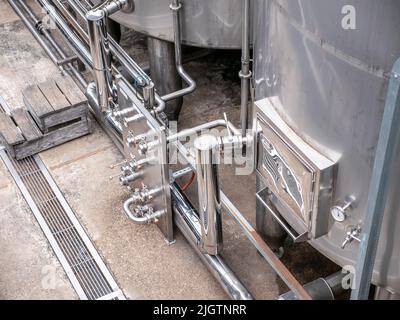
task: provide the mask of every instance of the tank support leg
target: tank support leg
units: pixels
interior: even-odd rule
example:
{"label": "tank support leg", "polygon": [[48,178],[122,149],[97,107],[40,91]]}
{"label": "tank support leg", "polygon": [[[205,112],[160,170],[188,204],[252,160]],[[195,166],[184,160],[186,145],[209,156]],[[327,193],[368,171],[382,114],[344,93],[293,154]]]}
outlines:
{"label": "tank support leg", "polygon": [[[156,39],[157,38],[148,37],[148,44],[150,67],[150,76],[156,84],[156,88],[159,94],[162,95],[182,89],[182,81],[176,70],[175,61],[175,51],[174,44],[167,41]],[[169,120],[177,120],[183,103],[183,97],[167,102],[166,110],[165,112],[167,115]]]}
{"label": "tank support leg", "polygon": [[[264,240],[274,252],[281,254],[283,253],[283,244],[287,236],[287,233],[271,214],[267,212],[262,204],[257,200],[256,203],[256,229],[258,233],[262,236]],[[257,173],[256,182],[257,186],[257,190],[261,190],[265,187],[261,179]]]}

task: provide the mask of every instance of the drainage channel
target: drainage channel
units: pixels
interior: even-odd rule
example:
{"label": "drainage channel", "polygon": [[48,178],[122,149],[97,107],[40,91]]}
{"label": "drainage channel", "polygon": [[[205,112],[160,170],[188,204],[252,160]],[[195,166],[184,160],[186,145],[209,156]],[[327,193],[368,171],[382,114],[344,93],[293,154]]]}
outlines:
{"label": "drainage channel", "polygon": [[0,156],[17,184],[65,271],[72,285],[80,298],[86,300],[125,300],[125,297],[97,251],[62,194],[43,162],[38,155],[32,156],[18,161],[8,156],[6,150],[0,150]]}

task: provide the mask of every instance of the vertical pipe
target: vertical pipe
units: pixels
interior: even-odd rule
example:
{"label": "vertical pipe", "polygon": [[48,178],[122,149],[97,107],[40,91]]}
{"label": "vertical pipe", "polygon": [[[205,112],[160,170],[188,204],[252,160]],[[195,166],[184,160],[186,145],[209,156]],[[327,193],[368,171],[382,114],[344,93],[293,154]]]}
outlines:
{"label": "vertical pipe", "polygon": [[110,44],[107,29],[107,17],[123,8],[127,4],[127,0],[116,0],[104,2],[86,13],[86,18],[88,25],[88,32],[90,49],[93,63],[93,71],[96,84],[97,94],[100,112],[108,110],[109,102],[109,97],[116,101],[117,95],[115,87],[113,83]]}
{"label": "vertical pipe", "polygon": [[109,59],[103,56],[107,51],[102,49],[102,45],[104,42],[100,39],[104,33],[103,29],[105,26],[104,20],[105,16],[104,12],[101,10],[92,10],[87,13],[86,17],[88,25],[89,42],[90,48],[93,64],[93,72],[96,86],[97,98],[99,108],[98,112],[105,111],[108,109],[109,102],[108,97],[107,70],[106,61]]}
{"label": "vertical pipe", "polygon": [[248,127],[248,108],[250,77],[251,79],[252,74],[250,70],[250,43],[249,39],[250,19],[250,0],[243,0],[242,31],[242,67],[239,73],[239,77],[241,78],[241,120],[242,136],[246,136],[247,131]]}
{"label": "vertical pipe", "polygon": [[217,149],[219,145],[217,138],[211,135],[203,135],[196,139],[193,146],[196,150],[196,163],[198,187],[199,211],[202,237],[200,246],[205,253],[212,255],[217,255],[222,249],[222,232],[220,195],[218,179],[218,167],[216,161]]}
{"label": "vertical pipe", "polygon": [[155,105],[155,87],[153,82],[150,82],[147,86],[143,87],[143,96],[144,104],[147,109],[152,109]]}
{"label": "vertical pipe", "polygon": [[[174,44],[168,41],[157,39],[152,37],[148,37],[149,65],[150,63],[150,76],[156,85],[158,93],[162,95],[182,89],[182,82],[181,78],[177,72],[175,61],[175,48]],[[169,120],[177,121],[183,102],[183,98],[181,97],[167,103],[166,114]]]}
{"label": "vertical pipe", "polygon": [[173,27],[174,33],[175,55],[175,62],[177,71],[184,81],[188,86],[185,88],[165,95],[160,98],[167,102],[191,93],[195,90],[197,86],[195,82],[184,69],[182,63],[182,57],[181,34],[180,17],[179,12],[182,8],[182,4],[180,0],[173,0],[169,8],[173,11]]}
{"label": "vertical pipe", "polygon": [[170,185],[171,189],[172,206],[175,213],[174,218],[176,224],[184,236],[199,255],[200,258],[210,271],[231,299],[238,300],[253,300],[253,298],[249,292],[226,264],[220,255],[209,255],[200,251],[198,246],[201,236],[201,227],[197,217],[198,216],[196,211],[190,202],[181,191],[175,182]]}

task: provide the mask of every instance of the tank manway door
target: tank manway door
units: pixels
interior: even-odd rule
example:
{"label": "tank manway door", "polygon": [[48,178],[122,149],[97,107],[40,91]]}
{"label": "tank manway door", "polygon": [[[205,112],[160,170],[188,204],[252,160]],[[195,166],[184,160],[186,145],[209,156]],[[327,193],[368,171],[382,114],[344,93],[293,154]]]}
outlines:
{"label": "tank manway door", "polygon": [[277,96],[255,102],[254,117],[254,125],[257,145],[256,168],[265,188],[257,189],[257,198],[269,213],[276,218],[281,225],[296,242],[305,241],[309,239],[315,239],[324,235],[328,232],[329,212],[332,196],[335,163],[328,159],[309,145],[289,127],[275,110],[284,110]]}

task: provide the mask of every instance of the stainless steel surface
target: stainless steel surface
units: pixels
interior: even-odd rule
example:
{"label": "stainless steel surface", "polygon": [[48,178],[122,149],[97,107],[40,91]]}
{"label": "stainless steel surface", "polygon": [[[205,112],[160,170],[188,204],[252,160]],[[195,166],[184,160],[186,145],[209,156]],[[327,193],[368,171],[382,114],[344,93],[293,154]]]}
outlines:
{"label": "stainless steel surface", "polygon": [[86,19],[88,28],[89,44],[92,58],[93,68],[93,73],[96,85],[97,96],[97,100],[99,107],[99,112],[103,112],[108,110],[110,101],[116,102],[117,98],[116,93],[116,89],[113,81],[112,66],[112,59],[107,28],[107,20],[108,16],[122,9],[128,2],[127,0],[113,0],[111,1],[106,1],[100,5],[95,7],[86,13]]}
{"label": "stainless steel surface", "polygon": [[[400,2],[395,0],[354,0],[350,1],[308,0],[291,1],[279,0],[255,0],[255,8],[254,79],[257,100],[276,95],[281,103],[275,110],[293,131],[319,152],[338,164],[337,175],[332,205],[343,200],[350,194],[357,200],[345,222],[329,221],[329,234],[310,243],[330,259],[342,266],[354,266],[359,246],[356,241],[341,249],[348,227],[357,225],[364,220],[377,143],[381,124],[390,73],[396,60],[400,55],[399,26]],[[390,168],[389,189],[373,276],[373,283],[400,293],[400,272],[399,268],[400,232],[398,195],[400,168],[398,158]],[[356,30],[342,29],[342,8],[346,5],[353,5],[356,9]]]}
{"label": "stainless steel surface", "polygon": [[216,255],[221,252],[223,243],[222,234],[221,205],[220,198],[220,192],[218,178],[218,163],[219,143],[217,137],[210,135],[203,135],[195,140],[194,145],[196,152],[196,164],[198,191],[199,207],[199,212],[201,227],[201,241],[200,245],[202,250],[206,253],[212,255]]}
{"label": "stainless steel surface", "polygon": [[[256,199],[259,203],[263,205],[263,206],[266,211],[266,213],[273,217],[284,230],[286,233],[286,235],[289,235],[295,243],[307,241],[308,239],[308,231],[302,231],[302,233],[298,233],[297,231],[293,230],[292,226],[284,219],[280,213],[275,207],[274,203],[277,203],[278,201],[277,197],[267,188],[264,188],[256,193]],[[264,234],[268,234],[268,237],[272,235],[264,230],[260,230]]]}
{"label": "stainless steel surface", "polygon": [[[147,37],[147,43],[150,75],[156,87],[158,93],[162,95],[182,89],[182,81],[176,69],[175,62],[175,48],[174,44],[167,41],[158,39],[157,38]],[[167,103],[165,112],[169,120],[177,120],[183,104],[183,98],[181,97]]]}
{"label": "stainless steel surface", "polygon": [[[89,68],[93,70],[93,60],[90,51],[89,44],[85,42],[89,40],[89,36],[83,37],[86,39],[80,39],[76,34],[75,30],[70,27],[69,22],[64,19],[57,11],[54,7],[51,6],[47,0],[37,0],[54,20],[60,30],[62,35],[71,46],[74,51]],[[110,37],[105,38],[101,36],[98,40],[109,42],[109,46],[101,46],[95,49],[96,53],[104,55],[99,58],[95,56],[96,59],[109,59],[109,54],[108,50],[110,50],[114,57],[122,64],[125,71],[133,78],[135,83],[141,87],[147,87],[152,85],[150,78],[147,75],[125,51]],[[158,113],[163,111],[165,108],[165,102],[161,100],[159,96],[155,93],[156,106],[154,112]],[[88,11],[82,10],[81,14],[83,19]],[[113,72],[118,74],[119,72],[113,65],[112,68]],[[103,31],[100,33],[105,33],[105,30],[101,29],[96,31]],[[103,78],[108,78],[111,76],[107,73],[109,75]],[[106,98],[103,95],[103,100]],[[103,86],[105,85],[103,80]]]}
{"label": "stainless steel surface", "polygon": [[204,130],[208,130],[219,127],[225,127],[230,130],[236,136],[240,136],[241,134],[239,130],[231,123],[230,122],[223,119],[219,119],[221,120],[216,120],[208,122],[193,128],[185,129],[175,133],[170,133],[167,138],[168,142],[179,140],[179,139],[189,137],[199,133]]}
{"label": "stainless steel surface", "polygon": [[335,205],[336,206],[331,207],[330,211],[332,216],[336,221],[340,222],[344,222],[348,215],[351,214],[351,209],[352,207],[355,203],[355,198],[350,196],[346,198],[346,199],[343,203]]}
{"label": "stainless steel surface", "polygon": [[[169,176],[169,169],[167,155],[167,143],[164,129],[145,107],[143,103],[129,87],[123,78],[117,75],[116,81],[118,96],[119,109],[122,110],[133,107],[134,111],[128,113],[127,117],[137,114],[142,114],[143,116],[140,120],[134,123],[126,121],[123,127],[124,156],[128,161],[128,163],[133,163],[126,172],[124,166],[123,169],[125,178],[135,175],[138,177],[135,181],[129,178],[128,185],[131,190],[137,189],[142,190],[145,188],[152,190],[159,189],[163,191],[147,199],[146,203],[136,205],[136,212],[139,216],[138,221],[141,216],[148,216],[148,221],[156,222],[168,242],[174,242],[173,229],[173,221],[170,203]],[[133,202],[129,199],[125,204],[125,211],[132,216],[129,207]],[[144,159],[148,160],[137,167],[134,163]],[[138,139],[131,139],[134,137],[138,137]],[[127,143],[129,141],[134,143]]]}
{"label": "stainless steel surface", "polygon": [[172,205],[175,212],[174,219],[176,224],[180,229],[183,234],[199,255],[201,259],[229,296],[235,300],[250,300],[254,299],[240,281],[225,263],[220,255],[210,255],[203,253],[199,250],[199,245],[201,237],[201,227],[196,210],[192,206],[189,201],[182,193],[176,183],[171,184]]}
{"label": "stainless steel surface", "polygon": [[400,300],[400,294],[392,292],[386,289],[381,287],[377,287],[375,292],[374,299],[377,300],[396,300],[396,301]]}
{"label": "stainless steel surface", "polygon": [[[275,211],[275,216],[271,214],[269,213],[263,203],[256,198],[256,230],[272,250],[281,256],[284,252],[283,246],[284,242],[287,237],[287,233],[280,223],[279,223],[277,218],[276,220],[276,216],[281,217],[279,213]],[[261,174],[256,172],[256,191],[266,189],[266,184],[265,179],[262,178]]]}
{"label": "stainless steel surface", "polygon": [[396,148],[400,143],[400,105],[399,101],[400,97],[400,58],[396,62],[393,68],[388,90],[380,132],[376,152],[368,196],[367,207],[360,237],[360,246],[357,258],[355,274],[355,286],[351,295],[351,300],[366,300],[368,299],[379,239],[380,237],[383,218],[388,197],[389,185],[389,177],[393,173],[389,170],[398,154]]}
{"label": "stainless steel surface", "polygon": [[[36,39],[37,39],[43,36],[50,45],[57,53],[62,61],[68,58],[63,48],[55,41],[50,33],[47,29],[43,27],[42,22],[36,16],[27,4],[22,1],[18,2],[25,11],[29,16],[32,21],[32,23],[29,22],[24,14],[15,7],[15,2],[12,4],[13,8],[21,18],[24,22],[27,27]],[[88,85],[83,77],[77,70],[72,62],[62,66],[62,70],[67,73],[71,75],[76,79],[78,84],[82,88]],[[48,45],[41,40],[38,40],[41,45],[46,52],[51,49]],[[8,2],[11,4],[12,1]]]}
{"label": "stainless steel surface", "polygon": [[82,299],[88,299],[92,300],[101,298],[118,299],[125,299],[123,294],[77,219],[41,160],[38,156],[32,156],[19,161],[11,160],[3,149],[0,155],[16,182],[46,236],[78,295]]}
{"label": "stainless steel surface", "polygon": [[[21,1],[14,1],[10,0],[8,1],[10,5],[14,10],[21,18],[21,19],[34,36],[35,38],[41,46],[45,51],[46,53],[53,62],[53,63],[58,64],[58,59],[54,53],[49,49],[45,42],[38,34],[35,30],[35,29],[29,21],[29,19],[23,14],[19,8],[16,3],[22,4],[19,2]],[[29,15],[30,11],[28,11]]]}
{"label": "stainless steel surface", "polygon": [[92,68],[92,58],[89,50],[87,46],[73,31],[68,24],[51,4],[48,0],[38,0],[39,3],[50,17],[53,19],[59,30],[62,34],[68,41],[77,56],[79,56],[84,63],[89,67]]}
{"label": "stainless steel surface", "polygon": [[265,242],[257,232],[240,212],[223,192],[221,192],[221,202],[228,213],[242,229],[247,237],[266,261],[274,270],[277,274],[294,293],[302,300],[310,300],[312,299],[308,292],[306,291],[293,275]]}
{"label": "stainless steel surface", "polygon": [[[305,290],[309,293],[313,300],[334,300],[337,296],[345,291],[342,284],[343,279],[346,273],[338,272],[326,278],[319,278],[311,282],[304,285]],[[298,297],[291,291],[279,296],[279,300],[298,300]]]}
{"label": "stainless steel surface", "polygon": [[131,205],[135,203],[135,199],[132,197],[127,199],[124,203],[123,208],[125,213],[130,220],[137,224],[142,225],[151,223],[155,223],[165,214],[164,210],[155,211],[151,212],[137,212],[133,213],[130,208]]}
{"label": "stainless steel surface", "polygon": [[[129,85],[125,84],[126,88],[125,93],[119,96],[120,108],[117,112],[130,108],[134,105],[135,111],[144,114],[143,118],[139,119],[131,129],[135,130],[140,129],[139,132],[134,132],[133,135],[137,137],[146,134],[152,128],[156,133],[156,141],[140,141],[137,146],[137,150],[128,145],[124,145],[126,158],[132,158],[131,153],[139,158],[145,155],[152,151],[161,150],[158,154],[165,158],[167,153],[166,146],[166,140],[163,132],[164,130],[169,132],[167,128],[162,127],[153,117],[157,112],[150,112],[143,107],[142,97],[134,90]],[[243,229],[248,237],[260,251],[264,257],[273,267],[289,286],[292,289],[301,297],[305,299],[310,299],[309,295],[299,286],[299,284],[293,276],[276,257],[255,232],[226,196],[221,191],[221,201]],[[169,189],[168,169],[161,167],[161,170],[154,170],[155,175],[151,177],[150,182],[157,182],[157,179],[165,179],[157,186],[152,185],[146,186],[150,189],[160,187],[165,190],[160,195],[156,196],[154,204],[161,209],[154,208],[153,212],[159,212],[164,209],[169,210],[169,201],[164,198],[166,193],[165,189]],[[113,126],[115,139],[120,141],[120,134],[121,130],[124,132],[123,141],[127,142],[129,137],[132,135],[132,130],[124,130],[123,125],[120,119],[116,119],[112,112],[107,112],[106,114],[102,114],[101,121],[108,122]],[[241,136],[240,132],[232,126],[229,122],[225,120],[194,128],[191,132],[195,132],[203,127],[224,126],[228,127],[233,135],[227,139],[235,138],[239,134],[241,143],[249,142]],[[224,265],[217,259],[210,259],[209,265],[216,264],[213,269],[216,275],[224,281],[229,273]],[[94,106],[99,105],[97,100],[93,93],[93,85],[90,84],[87,91],[90,102]],[[149,212],[149,207],[140,206],[134,211],[141,216]],[[182,145],[177,148],[184,153],[184,157],[192,157]],[[162,225],[164,223],[163,219],[166,217],[170,218],[172,215],[168,213],[159,218]],[[122,50],[119,54],[122,59],[129,60],[126,56],[126,53]],[[172,230],[172,224],[167,220],[167,233]],[[180,144],[177,142],[169,139],[169,144]],[[227,140],[221,139],[219,144],[224,144]],[[193,157],[188,163],[193,167]],[[141,126],[146,121],[147,129]],[[145,186],[141,185],[142,189],[138,192],[142,193]],[[132,124],[128,121],[125,121],[128,127]],[[164,106],[159,102],[158,108]],[[113,65],[113,72],[117,73]],[[175,138],[183,133],[178,133]],[[186,227],[181,228],[187,231]],[[126,67],[125,62],[122,66]],[[117,81],[120,81],[120,75]],[[110,46],[111,52],[113,47]],[[126,64],[133,66],[133,64]]]}
{"label": "stainless steel surface", "polygon": [[[267,210],[276,217],[289,234],[297,241],[308,235],[308,239],[316,239],[328,233],[328,224],[330,217],[331,198],[333,193],[335,163],[314,149],[290,128],[275,110],[281,108],[279,100],[275,97],[255,102],[253,125],[256,144],[256,167],[258,172],[263,178],[267,187],[264,191],[271,194],[262,195],[262,190],[258,190],[258,199],[265,204]],[[294,235],[284,224],[278,215],[274,214],[273,206],[280,214],[299,235]]]}
{"label": "stainless steel surface", "polygon": [[243,0],[242,3],[242,55],[241,59],[242,65],[240,73],[239,71],[239,76],[241,79],[241,123],[242,135],[243,137],[247,135],[249,112],[249,108],[248,104],[249,100],[250,80],[252,73],[250,70],[250,11],[250,0]]}
{"label": "stainless steel surface", "polygon": [[356,242],[361,243],[360,237],[361,229],[362,231],[361,226],[350,226],[348,232],[347,230],[346,236],[341,246],[342,249],[345,249],[347,245],[353,242],[354,241],[358,241]]}
{"label": "stainless steel surface", "polygon": [[96,85],[97,99],[99,107],[98,112],[106,111],[109,107],[109,96],[112,96],[112,85],[113,83],[111,65],[111,59],[108,41],[108,36],[106,24],[106,18],[103,11],[101,9],[96,11],[90,11],[86,14],[86,18],[88,27],[89,43],[93,66],[93,73]]}
{"label": "stainless steel surface", "polygon": [[[242,0],[184,0],[182,11],[182,43],[184,44],[202,47],[214,48],[237,49],[241,49],[241,34]],[[163,40],[173,41],[173,19],[169,7],[171,0],[135,0],[135,9],[131,14],[117,13],[111,17],[123,25],[135,30]],[[98,3],[101,1],[97,0],[93,3]]]}
{"label": "stainless steel surface", "polygon": [[181,36],[180,18],[181,16],[180,12],[183,6],[180,0],[173,0],[170,6],[173,16],[173,29],[174,33],[175,55],[175,63],[177,72],[181,76],[182,80],[186,83],[187,87],[174,92],[168,94],[161,97],[164,101],[168,101],[176,99],[188,94],[192,93],[196,88],[196,83],[183,68],[182,59]]}

